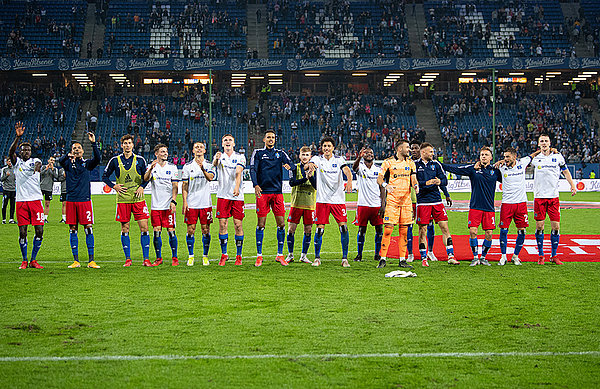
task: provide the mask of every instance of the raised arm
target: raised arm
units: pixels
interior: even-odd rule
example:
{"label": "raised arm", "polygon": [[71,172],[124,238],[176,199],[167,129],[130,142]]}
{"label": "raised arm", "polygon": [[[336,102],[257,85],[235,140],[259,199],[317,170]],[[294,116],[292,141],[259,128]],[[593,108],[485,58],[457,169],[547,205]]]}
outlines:
{"label": "raised arm", "polygon": [[306,176],[303,166],[300,166],[301,172],[300,170],[301,176],[302,177],[298,179],[297,170],[293,170],[291,171],[291,175],[289,179],[289,183],[291,187],[297,186],[302,184],[306,182],[308,179]]}
{"label": "raised arm", "polygon": [[17,122],[15,125],[15,138],[9,149],[9,158],[10,158],[13,165],[14,166],[15,165],[17,160],[16,151],[21,139],[22,135],[24,134],[25,128],[22,123],[23,122]]}
{"label": "raised arm", "polygon": [[359,167],[360,163],[361,160],[364,155],[365,151],[364,147],[358,154],[352,166],[352,170],[355,172],[358,172]]}
{"label": "raised arm", "polygon": [[460,166],[456,166],[448,165],[443,163],[441,164],[444,170],[458,175],[465,176],[470,176],[474,173],[474,169],[473,165]]}

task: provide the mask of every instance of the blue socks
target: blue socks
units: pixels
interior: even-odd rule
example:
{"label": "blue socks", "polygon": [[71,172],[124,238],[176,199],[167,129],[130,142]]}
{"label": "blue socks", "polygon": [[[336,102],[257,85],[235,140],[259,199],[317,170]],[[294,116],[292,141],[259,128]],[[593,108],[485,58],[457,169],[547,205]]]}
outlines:
{"label": "blue socks", "polygon": [[243,245],[244,235],[238,236],[239,235],[235,235],[236,253],[237,256],[241,256],[242,254],[242,249]]}
{"label": "blue socks", "polygon": [[219,237],[222,254],[227,254],[227,248],[228,238],[228,234],[219,234]]}
{"label": "blue socks", "polygon": [[500,230],[500,235],[499,239],[500,243],[501,254],[506,254],[507,252],[507,243],[508,229],[506,228],[504,228]]}
{"label": "blue socks", "polygon": [[365,235],[363,231],[362,232],[359,226],[359,230],[357,234],[357,253],[362,256],[363,251],[365,242]]}
{"label": "blue socks", "polygon": [[126,259],[130,259],[130,240],[129,233],[127,232],[122,232],[121,235],[121,241],[124,253]]}
{"label": "blue socks", "polygon": [[537,243],[539,256],[542,257],[544,256],[543,246],[544,234],[543,230],[536,230],[535,235],[536,241]]}
{"label": "blue socks", "polygon": [[41,247],[42,241],[43,238],[39,238],[36,236],[35,238],[34,236],[33,247],[31,256],[31,260],[33,261],[36,260],[36,257]]}
{"label": "blue socks", "polygon": [[490,240],[484,239],[482,243],[482,251],[481,258],[484,259],[485,259],[488,252],[491,247],[492,243],[492,241]]}
{"label": "blue socks", "polygon": [[[407,229],[407,250],[409,255],[412,254],[413,254],[413,224],[410,224]],[[379,252],[376,247],[375,253],[376,251],[377,255]]]}
{"label": "blue socks", "polygon": [[477,238],[470,238],[469,240],[470,246],[472,250],[473,256],[475,258],[477,258],[478,254],[478,242]]}
{"label": "blue socks", "polygon": [[70,245],[72,250],[72,254],[74,258],[75,261],[79,262],[78,253],[78,234],[77,230],[70,230],[69,238],[70,240]]}
{"label": "blue socks", "polygon": [[177,237],[175,231],[170,231],[168,232],[169,236],[169,244],[171,248],[172,254],[172,258],[177,258],[177,250],[178,242]]}
{"label": "blue socks", "polygon": [[302,246],[302,253],[307,255],[310,244],[311,238],[311,233],[305,233],[303,237]]}
{"label": "blue socks", "polygon": [[161,231],[154,231],[154,237],[153,242],[156,254],[156,258],[162,258],[161,250],[162,248],[162,244]]}
{"label": "blue socks", "polygon": [[435,235],[435,229],[434,224],[432,221],[427,227],[427,231],[428,251],[432,252],[434,247]]}
{"label": "blue socks", "polygon": [[[188,255],[193,257],[194,253],[195,235],[186,234],[186,242],[188,250]],[[203,236],[203,243],[204,241],[204,234]]]}
{"label": "blue socks", "polygon": [[454,256],[453,242],[451,237],[450,236],[447,240],[446,245],[446,251],[448,256]]}
{"label": "blue socks", "polygon": [[[375,237],[375,254],[378,255],[381,248],[381,244],[383,236],[383,231],[379,232],[376,232]],[[409,252],[413,252],[411,248]],[[409,236],[412,236],[412,232],[411,233]],[[411,245],[412,243],[412,237],[411,238]]]}
{"label": "blue socks", "polygon": [[203,234],[202,236],[203,250],[203,254],[204,256],[208,256],[210,246],[211,236],[210,234]]}
{"label": "blue socks", "polygon": [[288,247],[288,253],[293,254],[294,251],[295,235],[291,233],[288,233],[286,238]]}
{"label": "blue socks", "polygon": [[420,259],[422,260],[426,260],[427,258],[427,252],[426,247],[424,243],[419,243],[419,247]]}
{"label": "blue socks", "polygon": [[555,257],[557,255],[557,251],[559,244],[560,234],[558,230],[553,230],[552,229],[550,239],[551,237],[551,257]]}
{"label": "blue socks", "polygon": [[86,245],[88,250],[89,262],[94,261],[94,251],[95,241],[92,227],[89,227],[84,229],[86,236]]}
{"label": "blue socks", "polygon": [[20,237],[19,241],[19,245],[21,250],[22,256],[23,261],[27,261],[28,256],[27,255],[27,238],[21,239]]}
{"label": "blue socks", "polygon": [[255,234],[256,238],[257,255],[262,255],[262,247],[264,236],[264,227],[258,227],[257,225]]}
{"label": "blue socks", "polygon": [[315,258],[320,258],[320,254],[324,230],[323,228],[317,228],[315,235],[314,240]]}
{"label": "blue socks", "polygon": [[142,232],[140,238],[140,243],[142,247],[143,259],[145,260],[149,259],[150,241],[150,237],[148,232],[146,231],[147,232]]}
{"label": "blue socks", "polygon": [[285,227],[277,227],[277,236],[278,248],[277,253],[278,255],[282,255],[285,241]]}
{"label": "blue socks", "polygon": [[342,258],[347,258],[348,254],[349,238],[349,234],[348,227],[345,225],[341,226],[340,227],[341,238],[342,252]]}
{"label": "blue socks", "polygon": [[513,254],[518,256],[524,244],[525,236],[525,230],[519,230],[518,233],[516,240],[514,252],[515,253]]}

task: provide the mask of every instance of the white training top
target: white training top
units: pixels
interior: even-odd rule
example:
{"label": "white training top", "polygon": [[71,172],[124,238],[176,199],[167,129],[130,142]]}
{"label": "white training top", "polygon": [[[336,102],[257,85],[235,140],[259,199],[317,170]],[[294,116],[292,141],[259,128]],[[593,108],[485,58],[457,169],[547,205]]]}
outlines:
{"label": "white training top", "polygon": [[532,165],[534,168],[534,198],[557,198],[559,195],[558,187],[560,175],[563,168],[566,168],[566,162],[561,153],[547,155],[539,154],[532,160]]}
{"label": "white training top", "polygon": [[16,193],[16,202],[25,201],[31,201],[42,200],[42,194],[40,186],[40,172],[35,172],[35,167],[36,163],[42,163],[38,158],[31,158],[24,162],[21,158],[17,157],[17,161],[13,169],[15,175]]}
{"label": "white training top", "polygon": [[377,179],[381,171],[381,167],[373,162],[371,168],[368,168],[364,161],[360,161],[358,168],[357,177],[358,201],[357,206],[374,207],[381,207],[380,190]]}
{"label": "white training top", "polygon": [[[170,209],[171,200],[173,200],[172,196],[173,184],[177,185],[178,177],[178,170],[176,166],[170,162],[166,162],[164,166],[160,166],[160,164],[156,164],[152,172],[152,175],[150,179],[151,189],[151,210],[166,210]],[[147,170],[152,169],[149,165]]]}
{"label": "white training top", "polygon": [[525,172],[527,167],[531,161],[531,156],[526,156],[516,161],[515,165],[510,168],[505,165],[501,166],[499,169],[502,175],[502,203],[509,204],[517,204],[527,202]]}
{"label": "white training top", "polygon": [[[198,163],[194,159],[183,167],[182,176],[182,180],[189,180],[187,200],[187,204],[190,209],[195,209],[212,208],[212,204],[210,188],[210,181],[207,180]],[[202,163],[207,173],[211,173],[215,174],[215,170],[212,164],[205,160]]]}
{"label": "white training top", "polygon": [[239,187],[240,194],[234,197],[233,193],[235,186],[235,172],[238,165],[245,169],[246,161],[245,156],[234,151],[230,157],[224,152],[223,152],[217,166],[217,177],[219,186],[217,192],[217,198],[242,201],[244,200],[243,186],[243,180]]}
{"label": "white training top", "polygon": [[324,156],[321,155],[312,157],[310,162],[314,163],[317,167],[316,173],[317,183],[316,203],[337,204],[345,204],[344,182],[342,168],[346,163],[345,159],[341,157],[333,156],[328,161]]}

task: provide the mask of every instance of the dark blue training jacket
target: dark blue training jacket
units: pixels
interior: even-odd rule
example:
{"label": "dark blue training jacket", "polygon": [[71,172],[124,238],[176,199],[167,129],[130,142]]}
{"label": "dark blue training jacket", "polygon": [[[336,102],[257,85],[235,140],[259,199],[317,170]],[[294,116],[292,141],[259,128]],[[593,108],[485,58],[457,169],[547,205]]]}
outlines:
{"label": "dark blue training jacket", "polygon": [[295,165],[284,151],[274,148],[262,148],[260,149],[255,149],[250,160],[250,174],[253,186],[259,185],[265,194],[282,194],[283,170],[283,165],[288,164],[292,170],[295,170]]}
{"label": "dark blue training jacket", "polygon": [[65,171],[66,179],[66,201],[73,202],[85,202],[91,200],[90,181],[91,183],[90,172],[98,166],[101,160],[101,156],[96,142],[92,143],[93,157],[94,158],[88,159],[79,158],[72,161],[68,155],[65,155],[59,159],[59,163]]}

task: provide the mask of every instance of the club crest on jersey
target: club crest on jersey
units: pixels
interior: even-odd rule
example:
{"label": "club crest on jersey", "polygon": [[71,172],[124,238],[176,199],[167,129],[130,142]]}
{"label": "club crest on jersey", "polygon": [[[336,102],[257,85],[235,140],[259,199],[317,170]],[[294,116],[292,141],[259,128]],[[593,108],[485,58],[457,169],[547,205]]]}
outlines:
{"label": "club crest on jersey", "polygon": [[276,152],[275,156],[277,157],[275,158],[280,158],[280,156],[279,152]]}
{"label": "club crest on jersey", "polygon": [[237,163],[237,159],[233,159],[232,162],[233,163]]}
{"label": "club crest on jersey", "polygon": [[334,168],[337,167],[337,164],[332,164],[332,168],[333,166]]}
{"label": "club crest on jersey", "polygon": [[171,175],[171,171],[166,171],[165,174],[169,175],[170,173]]}
{"label": "club crest on jersey", "polygon": [[409,168],[411,167],[407,166],[403,169],[407,171],[411,169]]}
{"label": "club crest on jersey", "polygon": [[552,162],[557,162],[557,159],[556,158],[552,158]]}

